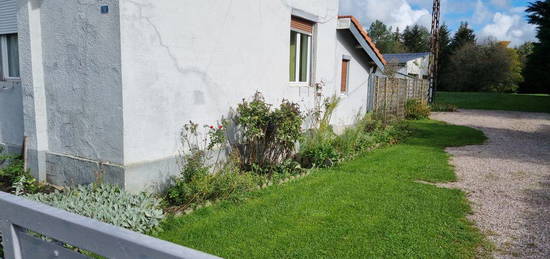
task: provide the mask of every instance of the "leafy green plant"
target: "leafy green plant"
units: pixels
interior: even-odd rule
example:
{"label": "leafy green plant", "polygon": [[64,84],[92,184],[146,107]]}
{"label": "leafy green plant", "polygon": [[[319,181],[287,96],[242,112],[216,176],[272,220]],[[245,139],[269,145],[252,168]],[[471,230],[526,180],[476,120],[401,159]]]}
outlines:
{"label": "leafy green plant", "polygon": [[250,102],[245,100],[237,107],[235,116],[231,119],[238,133],[228,140],[231,148],[238,153],[240,164],[240,168],[245,171],[252,171],[256,168],[271,168],[281,162],[289,158],[294,154],[296,142],[302,137],[302,128],[303,118],[298,104],[284,100],[277,109],[271,109],[271,105],[266,103],[262,95],[258,91]]}
{"label": "leafy green plant", "polygon": [[326,99],[324,103],[324,110],[318,124],[318,128],[307,131],[303,140],[300,144],[300,150],[297,157],[302,166],[309,168],[310,167],[316,167],[323,168],[332,166],[340,161],[340,154],[335,147],[335,143],[337,136],[334,132],[330,123],[332,115],[340,100],[338,97],[334,96]]}
{"label": "leafy green plant", "polygon": [[287,159],[276,166],[273,171],[277,173],[279,175],[285,176],[296,175],[303,173],[305,169],[301,167],[300,163],[293,159]]}
{"label": "leafy green plant", "polygon": [[25,194],[32,194],[37,193],[41,191],[46,191],[46,186],[37,182],[35,178],[29,175],[21,175],[15,183],[13,183],[12,188],[15,195],[19,196]]}
{"label": "leafy green plant", "polygon": [[[325,113],[324,117],[321,121],[319,129],[313,129],[307,134],[305,139],[301,144],[298,158],[303,167],[330,167],[344,160],[350,159],[379,145],[396,143],[408,135],[408,131],[405,123],[397,121],[387,124],[375,119],[371,113],[367,114],[361,118],[359,116],[355,124],[345,129],[342,134],[336,135],[328,123],[330,116]],[[331,112],[335,106],[334,101],[328,102],[326,111]]]}
{"label": "leafy green plant", "polygon": [[68,188],[62,192],[57,191],[47,194],[40,193],[27,195],[24,197],[40,202],[74,213],[138,232],[145,233],[153,233],[160,230],[159,225],[163,217],[163,212],[160,208],[160,200],[147,193],[131,194],[126,192],[115,186],[109,185],[90,185],[86,186],[79,186],[75,188]]}
{"label": "leafy green plant", "polygon": [[20,156],[16,155],[8,154],[0,154],[0,182],[4,185],[10,187],[18,180],[20,176],[27,175],[23,168],[23,161]]}
{"label": "leafy green plant", "polygon": [[416,99],[411,99],[406,101],[405,108],[405,118],[410,120],[414,120],[425,119],[429,117],[431,111],[430,108],[424,101]]}
{"label": "leafy green plant", "polygon": [[430,105],[431,109],[431,111],[438,112],[456,112],[458,109],[457,105],[445,103],[434,103]]}
{"label": "leafy green plant", "polygon": [[330,167],[336,164],[340,161],[340,156],[333,144],[333,140],[329,137],[321,136],[317,135],[311,139],[316,139],[320,140],[318,142],[312,141],[305,142],[302,146],[299,156],[301,162],[303,166],[308,167],[314,167],[323,168]]}
{"label": "leafy green plant", "polygon": [[199,204],[209,200],[224,199],[235,197],[252,190],[258,187],[259,182],[256,175],[246,172],[240,172],[235,166],[227,166],[215,173],[202,172],[194,175],[188,179],[180,177],[174,179],[174,184],[166,191],[165,200],[170,206],[177,206],[181,209],[185,209],[195,204]]}
{"label": "leafy green plant", "polygon": [[0,157],[0,191],[13,192],[17,195],[20,195],[28,193],[36,193],[42,191],[47,191],[47,186],[36,181],[36,180],[29,172],[24,170],[24,162],[20,155],[5,154],[1,154]]}

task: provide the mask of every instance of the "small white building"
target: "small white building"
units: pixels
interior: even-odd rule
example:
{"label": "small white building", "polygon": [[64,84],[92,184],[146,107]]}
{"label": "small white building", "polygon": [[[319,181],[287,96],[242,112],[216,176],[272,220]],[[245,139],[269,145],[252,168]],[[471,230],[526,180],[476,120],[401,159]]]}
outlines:
{"label": "small white building", "polygon": [[[322,98],[339,95],[342,100],[333,117],[333,125],[340,127],[352,124],[357,115],[368,110],[372,89],[372,74],[384,68],[385,61],[357,20],[351,17],[338,17],[339,0],[315,0],[269,1],[247,0],[232,1],[194,0],[0,0],[0,57],[1,61],[0,92],[0,144],[11,151],[18,151],[25,135],[28,139],[29,167],[38,179],[61,185],[85,184],[98,181],[119,185],[131,191],[156,190],[178,171],[175,160],[179,150],[179,133],[183,124],[190,120],[202,124],[213,124],[244,98],[249,98],[257,91],[262,92],[269,103],[279,103],[283,98],[299,103],[304,111],[311,109]],[[322,82],[324,87],[320,90],[315,86]]]}
{"label": "small white building", "polygon": [[424,52],[420,53],[410,53],[388,54],[384,54],[384,58],[386,59],[388,63],[395,71],[397,77],[404,78],[428,79],[429,73],[429,66],[430,52]]}

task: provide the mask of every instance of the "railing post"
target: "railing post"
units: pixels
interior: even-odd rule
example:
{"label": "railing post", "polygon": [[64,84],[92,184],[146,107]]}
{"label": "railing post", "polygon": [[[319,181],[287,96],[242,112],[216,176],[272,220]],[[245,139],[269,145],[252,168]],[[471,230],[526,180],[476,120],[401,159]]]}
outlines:
{"label": "railing post", "polygon": [[2,238],[4,253],[5,258],[22,259],[22,253],[20,245],[17,226],[14,226],[10,221],[6,220],[1,220],[1,224],[0,228],[2,236]]}

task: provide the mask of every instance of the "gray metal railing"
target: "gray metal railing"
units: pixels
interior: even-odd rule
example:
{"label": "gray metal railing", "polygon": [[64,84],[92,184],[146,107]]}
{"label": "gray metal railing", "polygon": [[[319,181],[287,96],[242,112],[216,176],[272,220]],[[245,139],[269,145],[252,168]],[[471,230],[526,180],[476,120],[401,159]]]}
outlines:
{"label": "gray metal railing", "polygon": [[4,246],[4,255],[6,259],[48,258],[90,258],[82,254],[66,248],[57,242],[52,242],[41,239],[29,233],[35,233],[108,258],[156,258],[176,259],[189,258],[213,259],[218,257],[141,234],[52,207],[6,193],[0,191],[0,230],[2,234]]}

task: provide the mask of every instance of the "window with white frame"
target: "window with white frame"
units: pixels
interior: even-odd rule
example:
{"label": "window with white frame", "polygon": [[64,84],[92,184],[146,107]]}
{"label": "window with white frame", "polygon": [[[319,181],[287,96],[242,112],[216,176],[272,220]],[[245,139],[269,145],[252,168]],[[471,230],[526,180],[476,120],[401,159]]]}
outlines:
{"label": "window with white frame", "polygon": [[297,85],[308,85],[310,81],[312,53],[312,43],[313,27],[314,23],[297,17],[292,17],[290,37],[290,56],[289,79],[289,83]]}
{"label": "window with white frame", "polygon": [[0,71],[3,79],[19,79],[20,76],[19,61],[18,38],[17,34],[5,34],[0,36]]}

